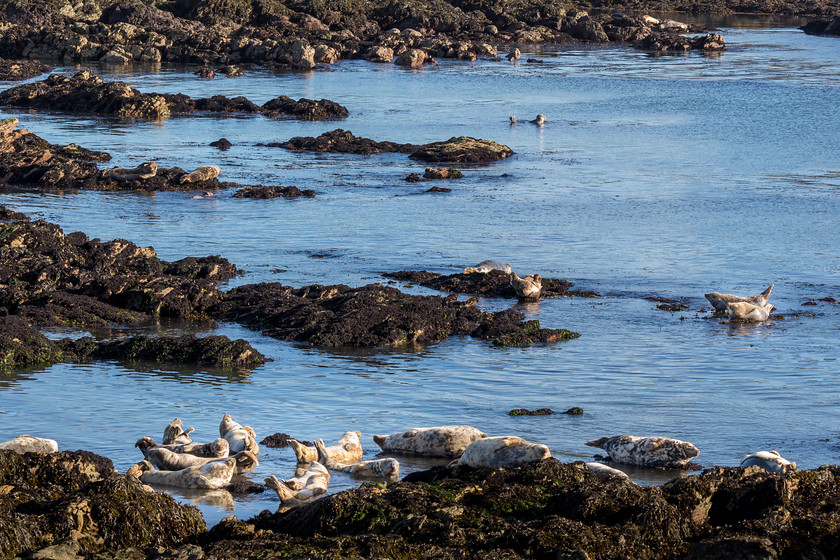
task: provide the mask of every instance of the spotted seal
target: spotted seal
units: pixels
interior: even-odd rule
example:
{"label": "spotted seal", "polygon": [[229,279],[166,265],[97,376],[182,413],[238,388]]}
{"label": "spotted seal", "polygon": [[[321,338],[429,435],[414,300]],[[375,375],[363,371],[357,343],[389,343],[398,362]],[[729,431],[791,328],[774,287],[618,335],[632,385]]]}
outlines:
{"label": "spotted seal", "polygon": [[237,458],[230,457],[225,459],[215,460],[202,465],[190,467],[175,471],[165,471],[155,470],[154,466],[147,460],[142,461],[129,468],[127,474],[139,479],[146,484],[153,484],[186,488],[216,489],[228,485],[237,468]]}
{"label": "spotted seal", "polygon": [[768,320],[771,312],[775,309],[772,303],[762,306],[755,305],[747,302],[734,302],[727,305],[728,312],[731,320],[735,321],[752,322],[762,322]]}
{"label": "spotted seal", "polygon": [[102,179],[111,179],[117,181],[124,181],[148,179],[156,175],[158,167],[156,162],[152,161],[147,161],[134,168],[124,168],[116,167],[108,169],[102,171]]}
{"label": "spotted seal", "polygon": [[53,453],[58,451],[58,445],[56,441],[51,439],[40,438],[30,435],[22,435],[10,440],[0,443],[0,449],[13,451],[21,455],[28,452]]}
{"label": "spotted seal", "polygon": [[350,465],[332,460],[327,449],[324,444],[323,440],[315,441],[315,446],[318,453],[318,462],[322,464],[330,470],[344,472],[358,476],[377,477],[381,477],[396,480],[399,478],[399,462],[393,458],[387,458],[375,460],[363,461]]}
{"label": "spotted seal", "polygon": [[629,476],[624,472],[620,470],[598,462],[586,462],[585,464],[588,469],[597,474],[612,476],[629,480]]}
{"label": "spotted seal", "polygon": [[[351,464],[359,462],[362,458],[363,452],[360,439],[361,431],[347,431],[342,436],[335,444],[326,449],[330,457],[334,460],[340,463]],[[296,440],[290,439],[289,444],[296,456],[298,463],[308,463],[318,460],[318,452],[316,447],[305,446]]]}
{"label": "spotted seal", "polygon": [[759,451],[748,455],[740,462],[741,467],[757,466],[768,472],[782,474],[786,474],[791,471],[796,469],[796,463],[789,461],[781,456],[777,451]]}
{"label": "spotted seal", "polygon": [[489,467],[494,468],[515,468],[527,463],[538,462],[551,456],[549,448],[545,445],[532,443],[516,436],[497,436],[478,439],[468,445],[461,456],[453,464],[475,468]]}
{"label": "spotted seal", "polygon": [[541,293],[541,277],[539,274],[529,275],[521,278],[514,272],[510,272],[510,278],[509,283],[516,293],[518,297],[526,299],[538,299]]}
{"label": "spotted seal", "polygon": [[196,182],[204,182],[218,177],[221,172],[220,166],[215,165],[208,166],[202,166],[189,173],[186,173],[180,177],[179,183],[181,184]]}
{"label": "spotted seal", "polygon": [[478,273],[486,274],[493,270],[498,270],[507,274],[511,274],[512,268],[510,264],[492,260],[485,260],[472,267],[465,268],[464,272],[465,274]]}
{"label": "spotted seal", "polygon": [[268,488],[275,490],[282,505],[288,507],[297,506],[324,495],[327,491],[330,475],[326,467],[314,460],[300,476],[281,482],[273,475],[263,480]]}
{"label": "spotted seal", "polygon": [[488,437],[488,435],[468,425],[448,425],[433,427],[415,428],[402,432],[398,432],[387,436],[381,435],[374,435],[372,440],[384,451],[434,457],[442,457],[455,458],[459,457],[470,443],[479,439]]}
{"label": "spotted seal", "polygon": [[135,447],[139,448],[144,454],[147,449],[154,448],[164,448],[176,453],[182,453],[207,458],[222,458],[227,457],[230,453],[230,449],[227,440],[220,438],[208,443],[199,443],[159,445],[150,437],[144,437],[135,442]]}
{"label": "spotted seal", "polygon": [[256,435],[253,429],[249,426],[243,426],[232,419],[231,415],[225,414],[220,424],[219,428],[221,437],[227,440],[229,444],[231,453],[237,453],[241,451],[249,451],[255,455],[259,455],[259,447],[256,441]]}
{"label": "spotted seal", "polygon": [[768,288],[759,294],[752,296],[743,297],[731,294],[723,294],[716,292],[708,293],[704,295],[716,312],[728,312],[728,304],[732,303],[743,302],[750,303],[759,306],[765,306],[768,300],[774,286],[772,283]]}
{"label": "spotted seal", "polygon": [[169,445],[173,444],[178,445],[193,443],[189,435],[195,429],[191,427],[184,431],[180,418],[176,418],[165,428],[162,441],[164,445]]}
{"label": "spotted seal", "polygon": [[684,468],[691,459],[699,455],[699,450],[693,444],[679,440],[663,437],[641,437],[626,435],[619,435],[611,437],[604,437],[588,442],[584,445],[604,449],[608,454],[611,460],[619,463],[630,464],[647,467]]}

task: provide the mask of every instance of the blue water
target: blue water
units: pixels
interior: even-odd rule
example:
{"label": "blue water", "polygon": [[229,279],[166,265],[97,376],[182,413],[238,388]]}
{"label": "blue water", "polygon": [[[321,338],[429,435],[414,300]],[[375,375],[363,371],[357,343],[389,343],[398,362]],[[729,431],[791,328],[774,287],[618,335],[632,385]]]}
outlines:
{"label": "blue water", "polygon": [[[678,437],[698,445],[701,465],[737,465],[745,453],[774,448],[804,469],[840,461],[838,350],[840,305],[812,300],[840,296],[840,41],[761,23],[722,30],[729,48],[719,56],[654,56],[627,48],[567,48],[522,54],[543,63],[441,61],[420,71],[350,60],[309,74],[282,74],[251,68],[243,78],[203,81],[192,77],[193,67],[139,68],[106,77],[127,81],[142,91],[243,95],[260,104],[278,95],[332,99],[349,107],[351,117],[335,123],[274,120],[260,116],[172,118],[162,123],[130,123],[63,114],[4,112],[49,141],[109,151],[115,165],[132,166],[149,159],[186,168],[216,162],[226,180],[314,188],[316,199],[256,201],[230,198],[231,193],[194,201],[192,193],[2,193],[0,203],[104,240],[119,237],[154,247],[162,259],[221,253],[247,272],[227,285],[275,280],[289,285],[384,282],[381,272],[419,268],[449,273],[488,258],[510,262],[517,272],[570,279],[578,289],[598,290],[603,298],[545,300],[521,308],[545,326],[580,331],[575,341],[523,349],[496,349],[472,339],[457,339],[413,350],[330,351],[280,342],[235,325],[155,324],[149,331],[215,333],[245,338],[274,361],[246,373],[101,362],[83,365],[62,364],[0,376],[0,437],[29,433],[57,439],[62,449],[84,448],[111,457],[121,472],[142,457],[132,443],[146,434],[156,438],[175,416],[194,428],[196,441],[213,440],[225,412],[264,435],[283,431],[299,438],[334,440],[347,429],[362,430],[366,459],[376,456],[370,436],[419,426],[468,423],[492,435],[514,434],[548,445],[559,460],[591,459],[587,440],[621,433]],[[403,177],[426,167],[401,155],[298,154],[254,145],[339,128],[376,139],[420,143],[466,135],[507,143],[517,154],[493,165],[461,166],[466,178],[448,182],[451,194],[422,194],[435,183],[406,183]],[[709,315],[703,292],[758,293],[771,283],[780,320],[737,328]],[[276,497],[173,492],[202,509],[210,524],[233,512],[241,518],[277,505]],[[254,479],[293,474],[292,451],[264,449]],[[579,405],[584,416],[508,417],[511,408],[548,406],[557,411]],[[676,314],[657,310],[650,296],[686,297],[691,309]],[[636,470],[631,473],[640,483],[657,483],[679,473]],[[508,122],[509,114],[525,122],[539,112],[549,117],[545,128]],[[339,473],[331,479],[331,492],[359,482]],[[429,466],[429,462],[401,458],[403,473]],[[235,144],[227,153],[207,146],[223,135]],[[484,309],[506,309],[510,301],[481,300]],[[130,331],[116,326],[101,336]]]}

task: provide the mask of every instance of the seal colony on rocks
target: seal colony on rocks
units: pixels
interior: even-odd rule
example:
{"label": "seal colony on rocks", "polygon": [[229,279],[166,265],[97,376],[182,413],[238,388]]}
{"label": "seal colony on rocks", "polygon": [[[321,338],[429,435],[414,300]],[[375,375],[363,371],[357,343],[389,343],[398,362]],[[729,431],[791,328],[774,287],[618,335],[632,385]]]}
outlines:
{"label": "seal colony on rocks", "polygon": [[448,425],[435,427],[415,428],[386,436],[382,435],[374,435],[373,440],[383,451],[433,457],[444,457],[459,458],[470,443],[482,438],[486,438],[487,434],[467,425]]}
{"label": "seal colony on rocks", "polygon": [[699,451],[693,444],[679,440],[663,437],[641,437],[626,435],[620,435],[611,437],[604,437],[586,442],[585,445],[604,449],[608,454],[611,460],[619,463],[650,467],[675,468],[686,468],[690,460],[699,455]]}

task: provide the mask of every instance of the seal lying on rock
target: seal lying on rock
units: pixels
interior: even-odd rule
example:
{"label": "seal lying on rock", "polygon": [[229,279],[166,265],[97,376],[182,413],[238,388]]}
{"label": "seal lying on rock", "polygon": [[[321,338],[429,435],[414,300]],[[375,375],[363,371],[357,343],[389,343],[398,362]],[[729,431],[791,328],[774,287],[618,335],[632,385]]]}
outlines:
{"label": "seal lying on rock", "polygon": [[446,457],[455,458],[460,457],[469,444],[481,438],[486,438],[488,435],[468,425],[448,425],[435,427],[416,428],[403,432],[395,433],[387,436],[381,435],[373,435],[374,441],[383,451],[387,451],[433,457]]}
{"label": "seal lying on rock", "polygon": [[[359,462],[362,458],[363,452],[360,440],[361,432],[357,431],[346,431],[336,443],[326,449],[329,456],[334,460],[340,463],[351,464]],[[318,452],[315,446],[312,447],[306,446],[297,441],[298,440],[289,440],[289,445],[293,450],[296,456],[298,463],[309,463],[318,460]]]}
{"label": "seal lying on rock", "polygon": [[202,166],[189,173],[184,174],[180,179],[180,184],[195,182],[204,182],[215,178],[219,176],[221,172],[220,166],[215,165],[211,165],[209,166]]}
{"label": "seal lying on rock", "polygon": [[149,461],[145,460],[130,467],[126,474],[139,479],[146,484],[154,484],[187,488],[217,489],[228,485],[237,468],[237,459],[231,456],[230,458],[212,461],[203,465],[191,467],[175,471],[157,471]]}
{"label": "seal lying on rock", "polygon": [[54,453],[58,451],[58,445],[55,440],[40,438],[29,435],[21,435],[11,440],[0,443],[0,449],[13,451],[21,455],[29,452],[50,453]]}
{"label": "seal lying on rock", "polygon": [[[187,468],[196,466],[200,466],[214,461],[225,460],[225,458],[212,458],[200,457],[193,455],[181,453],[176,453],[163,447],[156,447],[145,450],[144,454],[145,458],[155,467],[163,471],[176,471]],[[242,451],[232,456],[237,460],[236,468],[234,474],[241,474],[252,469],[259,464],[256,455],[246,451]]]}
{"label": "seal lying on rock", "polygon": [[516,436],[499,436],[479,439],[469,444],[459,459],[453,462],[453,464],[475,468],[515,468],[527,463],[536,462],[551,457],[549,448],[545,445],[532,443]]}
{"label": "seal lying on rock", "polygon": [[759,306],[765,306],[768,300],[774,286],[771,284],[768,288],[761,293],[753,296],[742,297],[731,294],[723,294],[715,292],[705,294],[705,297],[710,303],[716,312],[727,312],[729,303],[743,302],[750,303]]}
{"label": "seal lying on rock", "polygon": [[755,305],[751,303],[743,302],[737,302],[733,303],[729,303],[727,307],[729,313],[730,319],[734,321],[755,322],[762,322],[770,318],[770,314],[774,309],[773,303],[762,306]]}
{"label": "seal lying on rock", "polygon": [[699,451],[693,444],[675,439],[663,437],[639,437],[627,435],[619,435],[611,437],[604,437],[587,442],[585,445],[604,449],[608,454],[611,460],[620,463],[637,465],[647,467],[684,468],[691,459],[699,455]]}
{"label": "seal lying on rock", "polygon": [[315,441],[315,446],[318,453],[318,462],[322,464],[330,470],[344,472],[358,476],[381,477],[397,480],[399,477],[399,462],[393,458],[388,458],[375,460],[365,461],[350,465],[332,460],[327,449],[324,445],[323,440]]}
{"label": "seal lying on rock", "polygon": [[[292,507],[300,505],[325,494],[327,490],[330,477],[329,471],[322,465],[315,460],[302,475],[296,478],[281,482],[273,475],[264,480],[267,487],[275,490],[282,505]],[[297,489],[292,489],[289,485],[290,484]]]}
{"label": "seal lying on rock", "polygon": [[227,440],[220,438],[208,443],[199,443],[159,445],[151,438],[147,437],[143,437],[135,443],[135,447],[139,448],[145,455],[147,449],[156,448],[164,448],[175,453],[180,453],[193,455],[198,457],[211,458],[223,458],[229,456],[230,450]]}
{"label": "seal lying on rock", "polygon": [[256,436],[254,430],[249,426],[243,426],[233,420],[229,414],[225,414],[220,424],[219,430],[222,437],[228,441],[231,453],[237,453],[241,451],[249,451],[255,455],[259,455],[259,447],[256,441]]}
{"label": "seal lying on rock", "polygon": [[595,473],[613,476],[629,480],[629,476],[624,472],[620,470],[598,462],[587,462],[585,464],[587,468]]}
{"label": "seal lying on rock", "polygon": [[465,274],[478,273],[486,274],[493,270],[499,270],[507,274],[512,273],[512,268],[510,264],[492,260],[485,260],[474,266],[465,268],[464,272]]}
{"label": "seal lying on rock", "polygon": [[524,276],[526,277],[521,278],[514,272],[510,272],[510,285],[514,290],[519,298],[538,299],[542,289],[542,280],[539,274]]}
{"label": "seal lying on rock", "polygon": [[796,463],[789,461],[781,456],[777,451],[760,451],[746,456],[739,465],[742,467],[757,466],[768,472],[782,474],[786,474],[791,471],[796,469]]}
{"label": "seal lying on rock", "polygon": [[116,167],[102,171],[102,179],[109,179],[119,181],[126,181],[146,179],[154,177],[157,172],[157,163],[153,161],[147,161],[134,168],[129,169]]}
{"label": "seal lying on rock", "polygon": [[170,445],[174,444],[179,445],[193,443],[188,435],[195,430],[191,427],[185,431],[182,426],[180,418],[176,418],[165,428],[163,436],[163,445]]}

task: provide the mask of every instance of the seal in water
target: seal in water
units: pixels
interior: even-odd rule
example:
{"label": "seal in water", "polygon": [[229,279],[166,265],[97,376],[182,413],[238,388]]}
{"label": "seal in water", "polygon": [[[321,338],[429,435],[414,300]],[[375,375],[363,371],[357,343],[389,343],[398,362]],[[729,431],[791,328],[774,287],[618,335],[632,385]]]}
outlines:
{"label": "seal in water", "polygon": [[699,451],[693,444],[679,440],[663,437],[639,437],[627,435],[620,435],[611,437],[604,437],[587,442],[585,445],[604,449],[608,454],[611,460],[618,463],[631,464],[646,467],[685,468],[687,463],[693,458],[699,455]]}
{"label": "seal in water", "polygon": [[229,414],[225,414],[220,424],[219,430],[222,437],[228,441],[231,453],[237,453],[241,451],[249,451],[255,455],[259,455],[259,447],[256,441],[256,436],[254,430],[249,426],[243,426],[233,420]]}
{"label": "seal in water", "polygon": [[323,440],[315,441],[315,447],[318,453],[318,462],[322,464],[330,470],[344,472],[358,476],[375,477],[382,477],[394,480],[399,479],[399,462],[393,458],[387,458],[375,460],[364,461],[354,464],[346,464],[332,460],[327,449],[324,444]]}
{"label": "seal in water", "polygon": [[179,445],[193,443],[189,435],[195,429],[191,427],[184,431],[182,425],[181,420],[177,417],[165,428],[162,441],[164,445],[170,445],[174,444]]}
{"label": "seal in water", "polygon": [[766,305],[774,286],[772,283],[768,288],[761,293],[753,296],[742,297],[731,294],[723,294],[715,292],[705,294],[705,297],[710,303],[716,312],[728,312],[727,304],[739,302],[744,302],[753,304],[762,307]]}
{"label": "seal in water", "polygon": [[139,479],[146,484],[154,484],[187,488],[217,489],[229,484],[237,466],[237,458],[231,457],[225,459],[215,460],[199,466],[195,466],[175,471],[157,471],[149,461],[145,460],[130,467],[126,474]]}
{"label": "seal in water", "polygon": [[[335,444],[325,449],[332,459],[340,463],[351,464],[359,462],[362,458],[363,452],[360,440],[361,432],[357,431],[347,431],[342,436]],[[305,446],[296,440],[290,439],[289,444],[296,456],[298,463],[308,463],[318,460],[319,455],[316,447]]]}
{"label": "seal in water", "polygon": [[519,121],[517,121],[515,116],[513,115],[509,116],[510,125],[516,124]]}
{"label": "seal in water", "polygon": [[468,445],[481,438],[486,438],[488,435],[468,425],[448,425],[435,427],[415,428],[402,432],[398,432],[387,436],[381,435],[373,435],[374,441],[383,451],[387,451],[433,457],[442,457],[455,458],[460,457]]}
{"label": "seal in water", "polygon": [[541,114],[538,114],[534,120],[528,121],[531,123],[541,127],[545,125],[546,119],[545,115]]}
{"label": "seal in water", "polygon": [[524,276],[526,277],[521,278],[514,272],[510,272],[510,283],[519,298],[535,299],[539,298],[541,291],[541,277],[539,274]]}
{"label": "seal in water", "polygon": [[551,456],[549,449],[546,445],[532,443],[516,436],[498,436],[484,438],[474,441],[467,446],[460,458],[452,463],[456,465],[477,468],[487,467],[492,468],[515,468],[527,463],[538,462]]}
{"label": "seal in water", "polygon": [[218,177],[221,172],[220,166],[211,165],[209,166],[202,166],[189,173],[184,174],[180,179],[180,184],[195,182],[204,182]]}
{"label": "seal in water", "polygon": [[762,322],[770,318],[770,314],[774,309],[773,303],[762,306],[755,305],[747,302],[734,302],[727,305],[728,312],[731,320],[735,321],[752,322]]}
{"label": "seal in water", "polygon": [[222,458],[227,457],[230,453],[229,445],[226,439],[220,438],[208,443],[199,443],[159,445],[150,437],[144,437],[135,442],[135,447],[139,448],[145,455],[147,449],[156,448],[164,448],[175,453],[180,453],[193,455],[198,457],[213,458]]}
{"label": "seal in water", "polygon": [[314,460],[306,470],[298,468],[295,478],[281,482],[273,475],[264,480],[267,487],[275,490],[282,505],[289,507],[299,506],[326,493],[330,477],[329,470],[318,462]]}
{"label": "seal in water", "polygon": [[768,472],[782,474],[787,474],[788,472],[796,469],[796,463],[783,458],[777,451],[760,451],[747,455],[740,464],[741,467],[757,466]]}
{"label": "seal in water", "polygon": [[102,179],[110,179],[118,181],[125,181],[145,179],[151,178],[155,176],[158,168],[157,163],[153,161],[147,161],[134,168],[129,169],[116,167],[102,171]]}
{"label": "seal in water", "polygon": [[598,462],[588,462],[584,464],[593,472],[597,474],[607,475],[627,479],[629,480],[629,476],[624,472],[620,470]]}
{"label": "seal in water", "polygon": [[465,274],[478,273],[486,274],[493,270],[498,270],[507,274],[511,274],[512,268],[510,264],[492,260],[485,260],[474,266],[465,268],[464,272]]}
{"label": "seal in water", "polygon": [[28,452],[53,453],[58,451],[58,445],[55,440],[40,438],[29,435],[21,435],[11,440],[0,443],[0,449],[6,450],[10,450],[22,455]]}

